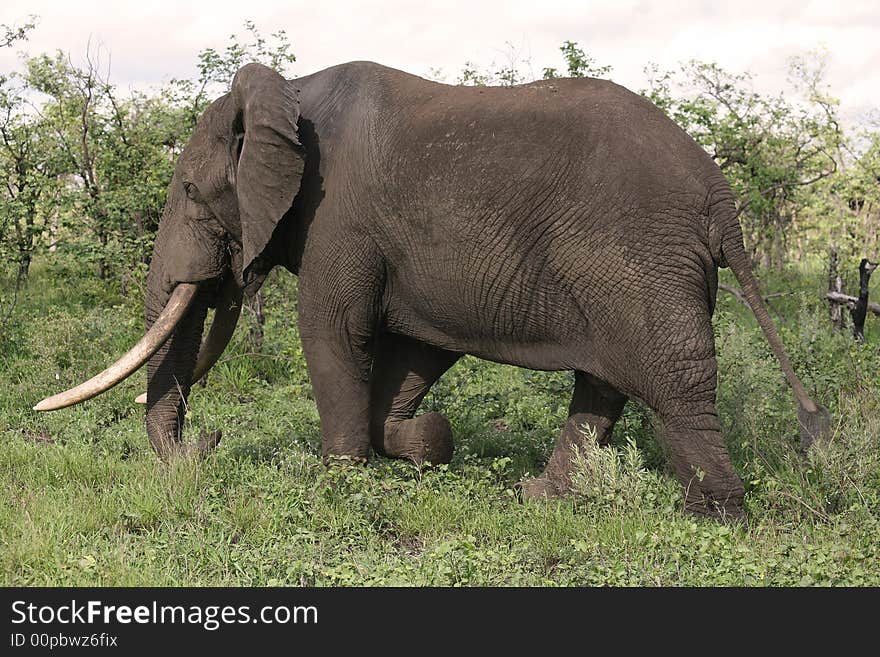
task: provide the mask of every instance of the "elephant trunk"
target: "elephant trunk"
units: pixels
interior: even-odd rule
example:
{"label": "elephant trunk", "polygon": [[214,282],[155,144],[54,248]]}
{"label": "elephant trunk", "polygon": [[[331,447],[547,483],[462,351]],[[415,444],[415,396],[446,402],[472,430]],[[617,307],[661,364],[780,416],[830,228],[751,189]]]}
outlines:
{"label": "elephant trunk", "polygon": [[[160,458],[166,459],[180,446],[187,399],[192,382],[192,377],[208,306],[209,295],[204,286],[200,286],[195,298],[186,313],[177,324],[170,336],[148,361],[146,425],[150,443]],[[145,318],[148,331],[162,312],[170,296],[159,282],[158,267],[151,266],[145,305]]]}
{"label": "elephant trunk", "polygon": [[[207,298],[201,289],[186,315],[182,318],[169,338],[147,363],[148,370],[146,424],[150,443],[160,457],[166,458],[180,445],[187,400],[192,381],[192,376],[207,310]],[[146,324],[149,329],[164,305],[161,295],[148,294],[146,309]]]}

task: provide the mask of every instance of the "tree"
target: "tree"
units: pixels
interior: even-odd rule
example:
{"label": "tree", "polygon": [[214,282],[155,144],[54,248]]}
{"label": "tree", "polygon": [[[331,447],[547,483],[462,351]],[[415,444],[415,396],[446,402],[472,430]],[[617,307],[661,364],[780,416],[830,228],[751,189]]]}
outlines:
{"label": "tree", "polygon": [[[251,21],[245,22],[246,41],[233,36],[225,50],[204,49],[197,54],[197,78],[173,81],[154,93],[121,93],[101,64],[101,52],[88,47],[82,64],[76,64],[68,53],[44,54],[24,60],[26,73],[13,77],[25,91],[9,89],[0,99],[10,107],[1,135],[7,137],[1,165],[13,173],[16,166],[28,168],[30,177],[7,175],[7,201],[0,215],[17,228],[13,235],[25,267],[46,231],[47,221],[58,222],[64,237],[60,245],[83,261],[94,263],[101,279],[118,272],[124,286],[137,264],[148,260],[174,164],[210,98],[226,92],[236,71],[247,61],[259,61],[283,72],[295,59],[284,31],[275,32],[267,41]],[[54,207],[41,209],[34,194],[39,190],[32,175],[37,170],[55,184]],[[26,158],[42,157],[40,169]],[[27,97],[30,107],[20,112]]]}
{"label": "tree", "polygon": [[230,35],[228,44],[222,52],[210,47],[202,49],[197,55],[197,77],[189,79],[174,79],[162,93],[166,100],[176,107],[188,109],[189,133],[194,126],[197,118],[212,99],[228,91],[235,74],[245,63],[259,62],[286,76],[290,73],[289,68],[296,60],[285,30],[278,30],[272,33],[268,42],[251,20],[245,20],[244,27],[247,41],[242,41],[237,34]]}
{"label": "tree", "polygon": [[30,15],[25,23],[20,26],[9,26],[5,24],[0,24],[0,48],[9,47],[18,41],[26,40],[29,32],[35,28],[38,21],[38,17],[34,15]]}
{"label": "tree", "polygon": [[466,61],[461,72],[455,84],[473,86],[485,86],[491,83],[489,75],[480,71],[476,64],[471,61]]}
{"label": "tree", "polygon": [[17,280],[23,283],[27,279],[34,252],[39,245],[46,227],[46,214],[40,212],[40,204],[44,197],[53,192],[55,175],[51,154],[51,144],[47,143],[45,125],[41,120],[28,114],[24,97],[27,88],[17,76],[8,76],[0,86],[0,172],[5,182],[0,199],[0,251],[8,251],[17,265]]}
{"label": "tree", "polygon": [[45,95],[46,99],[37,111],[42,121],[52,133],[62,166],[72,178],[73,184],[66,185],[65,196],[70,213],[66,219],[82,224],[95,238],[75,244],[86,247],[79,253],[83,259],[97,260],[100,279],[106,278],[109,271],[108,249],[112,234],[112,223],[106,198],[109,182],[101,175],[107,168],[102,161],[112,153],[113,127],[108,109],[111,86],[99,77],[98,61],[90,50],[86,52],[86,66],[76,66],[64,52],[58,51],[52,56],[45,54],[27,60],[27,79],[32,88]]}
{"label": "tree", "polygon": [[[559,49],[565,59],[568,77],[587,77],[604,78],[608,76],[613,69],[611,65],[598,65],[595,59],[588,55],[576,43],[567,39]],[[544,68],[542,78],[551,79],[559,77],[557,68]]]}
{"label": "tree", "polygon": [[[529,57],[522,57],[520,50],[515,47],[512,42],[506,42],[504,56],[506,61],[500,65],[493,61],[489,66],[491,72],[483,70],[471,60],[466,61],[456,81],[459,85],[482,86],[488,85],[509,86],[530,81],[530,77],[520,69],[523,64],[527,70],[531,70],[531,61]],[[565,41],[559,49],[565,59],[567,75],[571,77],[606,77],[612,70],[612,66],[598,65],[595,59],[589,56],[574,41]],[[548,67],[542,70],[542,79],[552,79],[560,77],[558,68]],[[433,77],[437,79],[440,69],[432,69]]]}
{"label": "tree", "polygon": [[[52,176],[50,159],[47,154],[49,149],[44,136],[44,127],[40,121],[27,112],[26,94],[28,90],[26,81],[15,73],[0,76],[0,173],[5,181],[0,196],[0,253],[3,257],[10,256],[17,265],[16,288],[27,279],[31,262],[44,228],[38,209],[41,198],[50,191]],[[0,26],[0,47],[8,47],[18,41],[27,39],[27,34],[37,23],[33,16],[21,27]]]}
{"label": "tree", "polygon": [[823,71],[821,62],[798,59],[791,62],[791,75],[795,88],[803,97],[800,102],[791,102],[782,95],[764,96],[752,90],[750,74],[731,74],[716,64],[692,61],[682,66],[679,73],[661,72],[654,66],[648,66],[649,87],[641,93],[661,108],[711,154],[740,198],[741,220],[748,245],[764,266],[782,266],[789,247],[787,237],[797,231],[807,199],[817,188],[815,184],[837,172],[837,157],[843,137],[835,114],[836,100],[818,93]]}

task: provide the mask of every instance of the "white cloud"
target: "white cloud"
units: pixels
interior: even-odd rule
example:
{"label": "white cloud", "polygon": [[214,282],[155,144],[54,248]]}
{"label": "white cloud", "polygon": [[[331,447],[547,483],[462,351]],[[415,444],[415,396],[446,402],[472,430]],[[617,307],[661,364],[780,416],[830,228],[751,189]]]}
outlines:
{"label": "white cloud", "polygon": [[[590,1],[564,0],[538,2],[461,0],[412,2],[385,0],[303,2],[280,0],[146,0],[128,1],[4,0],[0,23],[20,23],[31,12],[42,17],[25,48],[32,54],[60,48],[82,56],[90,38],[112,54],[113,79],[122,84],[140,86],[194,73],[196,52],[207,46],[224,47],[231,32],[241,33],[244,19],[253,19],[264,34],[285,29],[298,59],[295,72],[303,74],[351,59],[369,59],[425,76],[433,68],[443,68],[453,80],[467,59],[485,65],[505,61],[509,41],[522,57],[530,57],[536,74],[545,66],[563,67],[558,47],[566,38],[576,41],[599,62],[614,65],[614,79],[635,90],[644,85],[643,66],[651,60],[668,69],[689,58],[711,60],[733,70],[752,70],[759,89],[775,92],[785,84],[787,57],[824,45],[830,53],[828,76],[833,92],[842,99],[844,113],[880,104],[880,4],[873,0],[743,0],[733,3],[699,0],[652,2],[645,0]],[[0,50],[0,70],[18,66],[13,49]]]}

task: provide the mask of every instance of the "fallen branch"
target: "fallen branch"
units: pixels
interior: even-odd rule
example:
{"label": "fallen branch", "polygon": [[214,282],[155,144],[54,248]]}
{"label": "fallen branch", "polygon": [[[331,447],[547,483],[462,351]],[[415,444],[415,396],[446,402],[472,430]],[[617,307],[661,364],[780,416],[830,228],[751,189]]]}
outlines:
{"label": "fallen branch", "polygon": [[[745,294],[738,288],[725,284],[719,283],[718,288],[731,294],[744,304],[748,306],[749,305]],[[768,301],[772,299],[795,294],[792,292],[778,292],[766,295],[761,298],[765,301]]]}
{"label": "fallen branch", "polygon": [[[832,302],[848,306],[850,309],[854,308],[858,300],[858,298],[846,294],[830,291],[826,293],[826,298]],[[867,310],[875,314],[880,315],[880,303],[874,302],[868,302],[867,306]]]}
{"label": "fallen branch", "polygon": [[815,509],[800,498],[783,490],[779,490],[778,493],[785,497],[798,503],[812,513],[817,517],[826,522],[830,522],[829,516],[822,512]]}

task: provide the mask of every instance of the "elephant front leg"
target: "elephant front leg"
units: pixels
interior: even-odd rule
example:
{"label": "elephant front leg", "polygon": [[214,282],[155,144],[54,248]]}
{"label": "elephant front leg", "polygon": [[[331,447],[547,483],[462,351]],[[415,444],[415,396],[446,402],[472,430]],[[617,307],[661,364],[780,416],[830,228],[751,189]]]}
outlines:
{"label": "elephant front leg", "polygon": [[552,455],[544,471],[541,476],[523,482],[521,487],[523,498],[530,499],[545,497],[556,497],[568,493],[571,489],[574,449],[583,447],[586,437],[583,432],[585,426],[595,431],[599,445],[606,445],[610,439],[613,427],[621,414],[627,398],[608,384],[584,372],[576,372],[574,393],[569,409],[569,417],[563,428]]}
{"label": "elephant front leg", "polygon": [[335,233],[326,234],[326,225],[309,238],[317,245],[303,261],[299,275],[298,322],[301,342],[321,423],[322,453],[325,463],[337,458],[366,462],[370,451],[370,376],[383,292],[382,264],[377,255],[365,247],[365,241],[347,240]]}
{"label": "elephant front leg", "polygon": [[366,346],[353,346],[338,340],[302,336],[302,344],[321,422],[322,454],[326,464],[335,458],[349,459],[361,462],[366,462],[370,450],[369,427],[369,355]]}
{"label": "elephant front leg", "polygon": [[457,361],[461,354],[437,348],[410,338],[385,333],[379,339],[373,365],[371,395],[371,438],[374,450],[384,456],[406,459],[418,464],[429,462],[436,465],[450,462],[453,451],[452,433],[448,421],[440,413],[430,412],[414,418],[415,412],[431,386]]}

